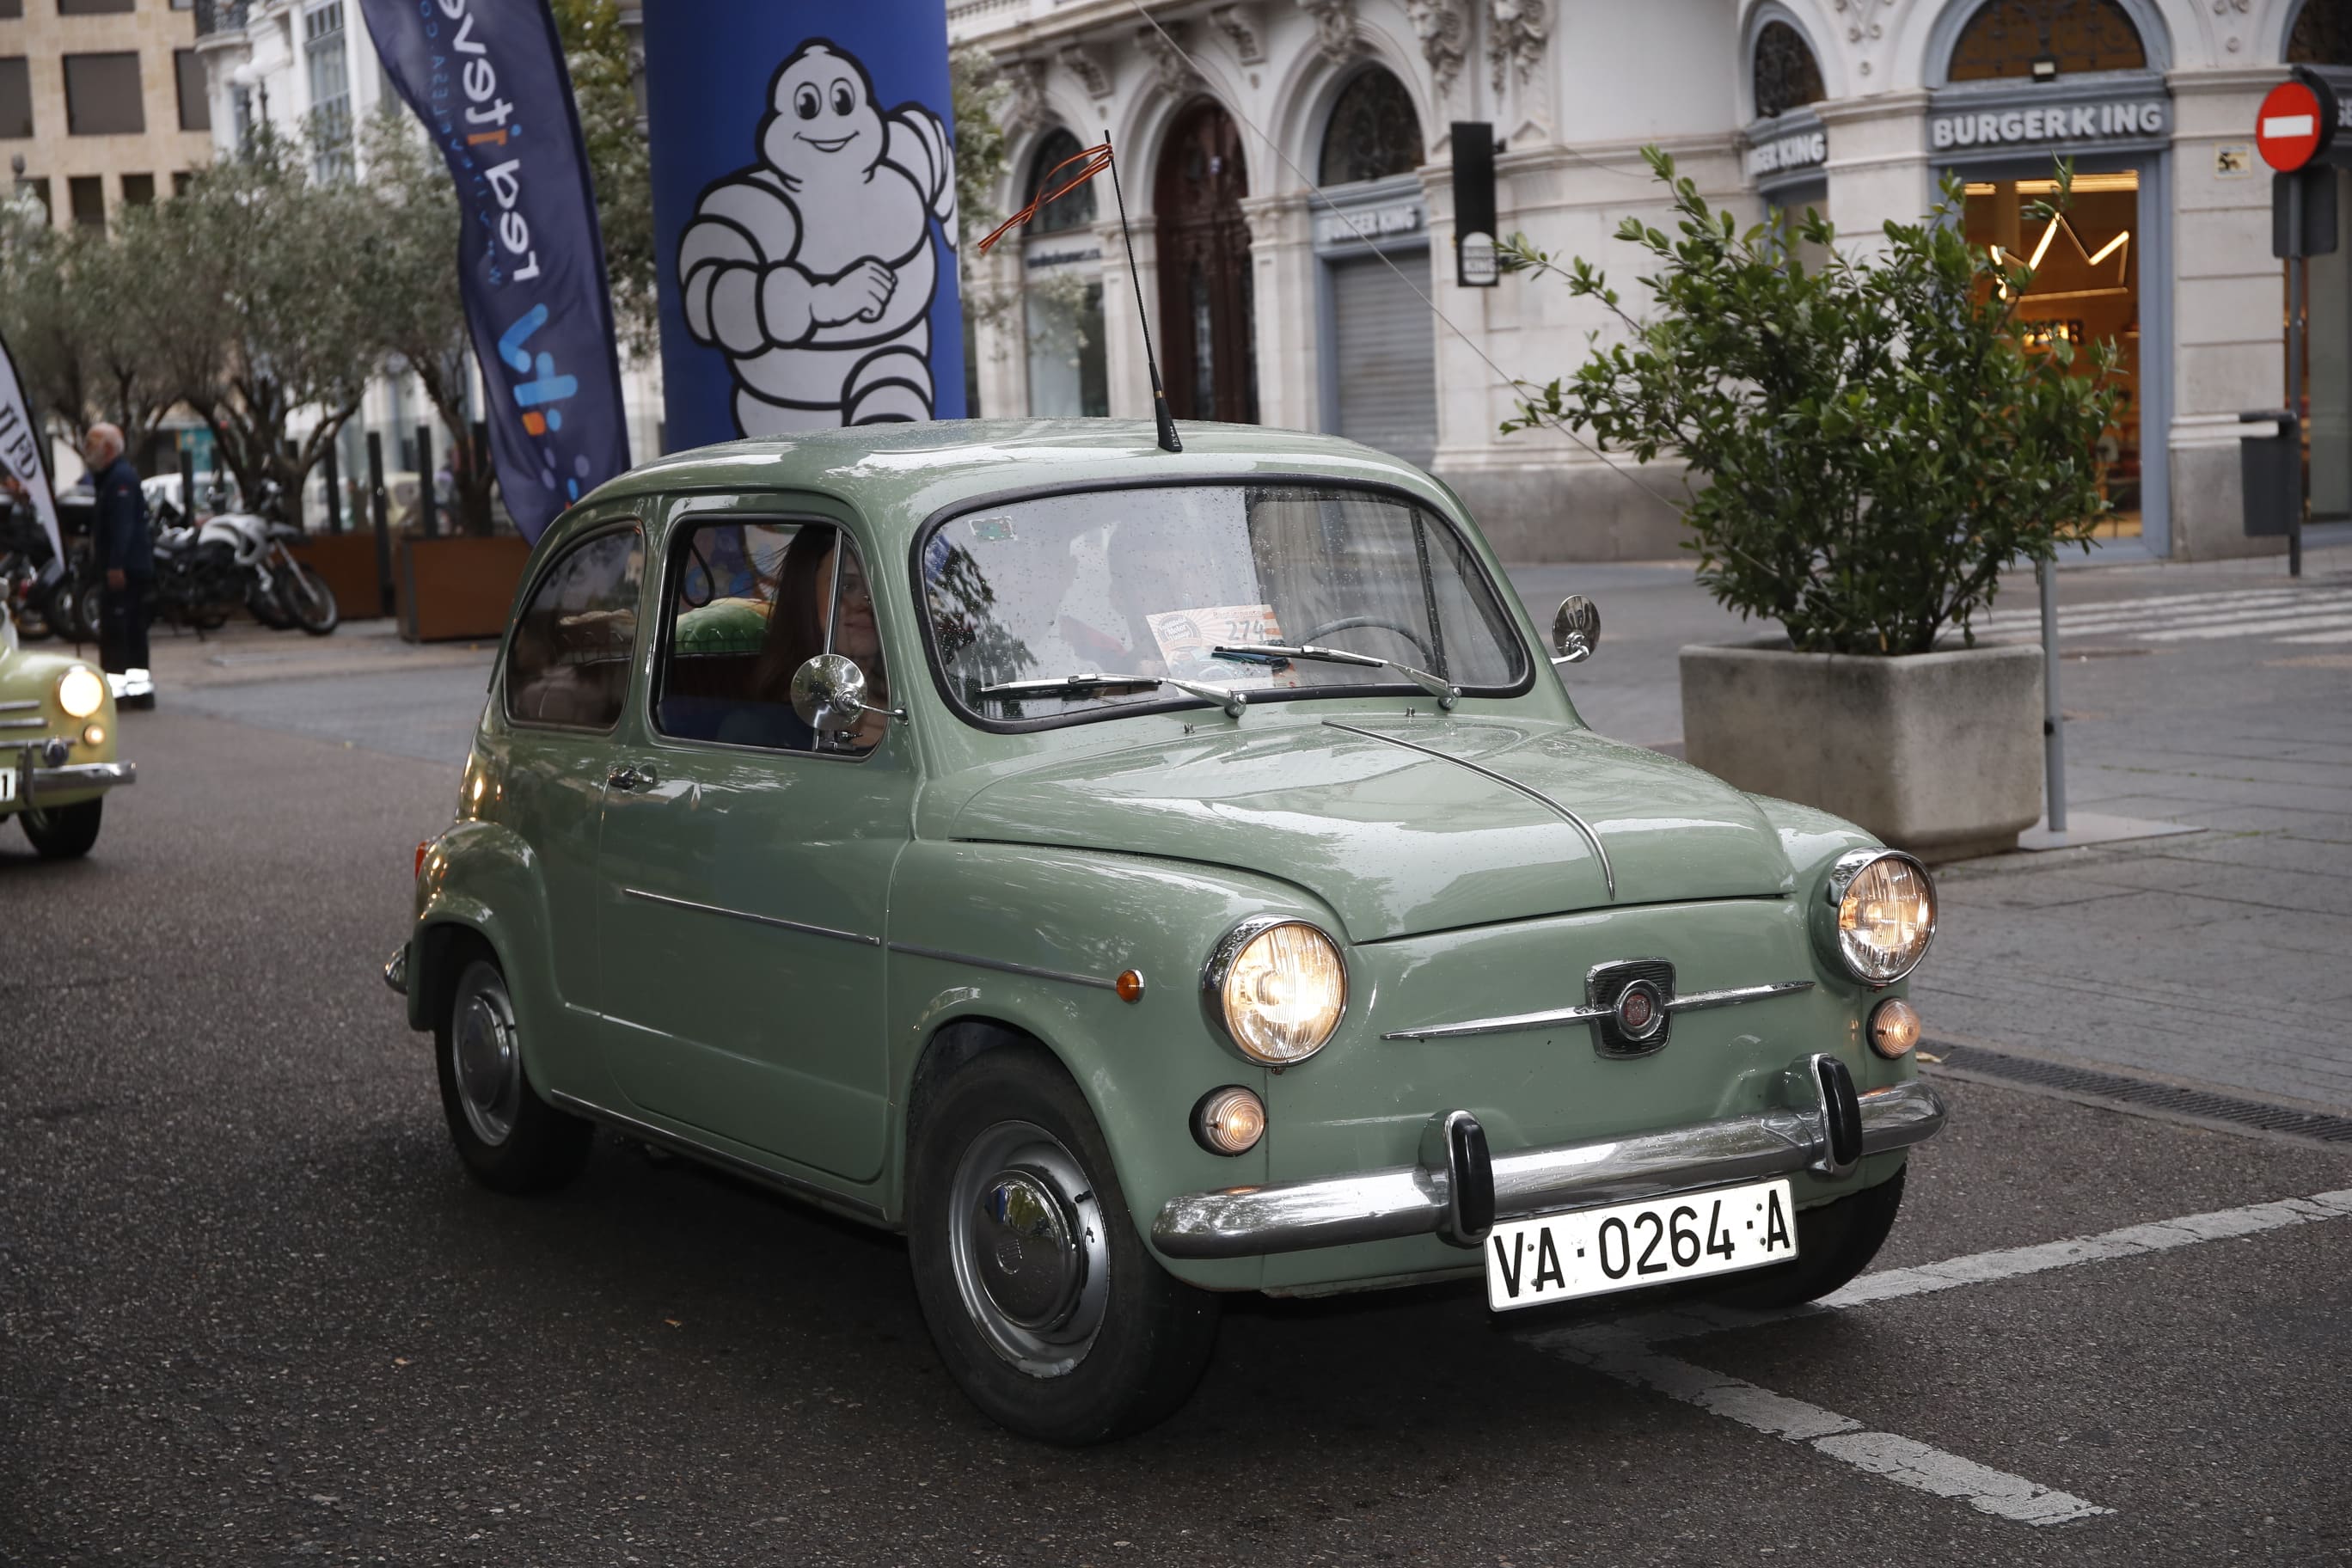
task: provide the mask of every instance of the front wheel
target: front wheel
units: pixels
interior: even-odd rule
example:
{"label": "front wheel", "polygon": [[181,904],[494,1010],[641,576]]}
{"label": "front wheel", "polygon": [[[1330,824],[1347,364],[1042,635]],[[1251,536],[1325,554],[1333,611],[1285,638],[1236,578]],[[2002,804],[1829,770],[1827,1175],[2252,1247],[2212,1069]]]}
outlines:
{"label": "front wheel", "polygon": [[46,859],[75,858],[87,855],[96,841],[101,826],[103,799],[95,799],[74,805],[45,809],[27,806],[18,816],[25,833],[40,858]]}
{"label": "front wheel", "polygon": [[436,1056],[444,1110],[457,1152],[474,1179],[499,1192],[523,1194],[550,1191],[571,1181],[585,1164],[593,1138],[590,1123],[552,1108],[535,1092],[524,1067],[521,1035],[509,989],[498,966],[487,958],[475,957],[467,962],[436,1025]]}
{"label": "front wheel", "polygon": [[1906,1166],[1891,1178],[1856,1194],[1800,1213],[1797,1218],[1798,1258],[1793,1261],[1745,1274],[1743,1282],[1719,1292],[1719,1299],[1736,1306],[1761,1311],[1791,1307],[1823,1297],[1846,1284],[1869,1266],[1892,1229],[1903,1194]]}
{"label": "front wheel", "polygon": [[281,603],[296,625],[308,635],[323,636],[332,633],[340,623],[340,609],[335,595],[324,579],[299,563],[291,563],[280,572]]}
{"label": "front wheel", "polygon": [[296,623],[282,603],[282,588],[276,585],[265,588],[257,579],[248,583],[245,601],[246,608],[257,623],[270,629],[278,630],[289,629]]}
{"label": "front wheel", "polygon": [[1132,1434],[1163,1420],[1191,1396],[1214,1348],[1218,1300],[1170,1276],[1147,1249],[1128,1211],[1104,1139],[1076,1084],[1042,1049],[1007,1046],[982,1056],[951,1079],[924,1112],[910,1148],[910,1259],[919,1300],[942,1360],[960,1387],[986,1415],[1013,1431],[1047,1442],[1076,1447]]}

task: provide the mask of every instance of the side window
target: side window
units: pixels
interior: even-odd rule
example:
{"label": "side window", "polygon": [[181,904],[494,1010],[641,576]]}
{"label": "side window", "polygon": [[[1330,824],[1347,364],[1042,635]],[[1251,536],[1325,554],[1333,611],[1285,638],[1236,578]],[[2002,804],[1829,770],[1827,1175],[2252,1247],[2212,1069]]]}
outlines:
{"label": "side window", "polygon": [[851,730],[817,734],[793,711],[789,696],[793,675],[806,660],[828,650],[854,658],[866,675],[869,704],[887,708],[889,700],[873,601],[856,546],[830,524],[763,521],[709,523],[677,531],[652,714],[656,731],[672,738],[794,751],[863,755],[878,743],[887,719],[869,712]]}
{"label": "side window", "polygon": [[520,721],[607,731],[616,722],[624,706],[636,628],[644,551],[642,533],[634,526],[592,537],[574,547],[549,570],[521,613],[509,645],[505,680],[506,711]]}

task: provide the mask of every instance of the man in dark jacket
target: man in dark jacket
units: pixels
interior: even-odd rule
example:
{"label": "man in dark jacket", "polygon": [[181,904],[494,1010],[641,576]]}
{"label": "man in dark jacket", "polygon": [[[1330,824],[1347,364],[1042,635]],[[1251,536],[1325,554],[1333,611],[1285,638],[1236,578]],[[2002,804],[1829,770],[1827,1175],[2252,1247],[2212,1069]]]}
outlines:
{"label": "man in dark jacket", "polygon": [[97,500],[92,546],[93,566],[103,574],[100,610],[101,663],[106,671],[136,675],[131,685],[142,694],[122,696],[120,707],[152,708],[154,704],[148,682],[147,595],[152,574],[152,556],[147,510],[136,470],[124,455],[125,440],[118,426],[102,422],[89,428],[83,455],[91,475]]}

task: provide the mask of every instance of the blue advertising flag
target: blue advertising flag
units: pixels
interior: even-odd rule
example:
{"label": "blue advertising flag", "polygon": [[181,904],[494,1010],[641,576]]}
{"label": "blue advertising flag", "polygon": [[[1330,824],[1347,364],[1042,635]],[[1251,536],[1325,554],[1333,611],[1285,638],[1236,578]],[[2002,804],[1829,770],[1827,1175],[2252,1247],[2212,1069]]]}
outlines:
{"label": "blue advertising flag", "polygon": [[964,408],[962,320],[958,288],[958,231],[946,13],[940,0],[867,0],[825,6],[764,0],[667,0],[645,7],[646,65],[668,440],[675,446],[876,422],[961,417]]}
{"label": "blue advertising flag", "polygon": [[424,122],[452,172],[460,203],[459,280],[490,406],[491,449],[506,504],[524,536],[533,541],[563,508],[630,464],[601,230],[564,57],[547,0],[360,0],[389,81]]}

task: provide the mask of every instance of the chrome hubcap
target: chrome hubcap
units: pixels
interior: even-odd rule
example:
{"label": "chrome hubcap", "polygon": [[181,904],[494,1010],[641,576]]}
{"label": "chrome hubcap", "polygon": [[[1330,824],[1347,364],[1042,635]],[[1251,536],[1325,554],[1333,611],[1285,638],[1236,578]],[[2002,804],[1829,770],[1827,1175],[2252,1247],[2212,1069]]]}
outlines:
{"label": "chrome hubcap", "polygon": [[486,1145],[501,1145],[512,1132],[521,1096],[521,1068],[511,1004],[494,974],[468,975],[470,985],[463,992],[453,1019],[452,1040],[453,1064],[461,1103],[472,1131]]}
{"label": "chrome hubcap", "polygon": [[1051,1377],[1068,1373],[1082,1361],[1100,1328],[1108,1292],[1108,1245],[1091,1182],[1070,1152],[1050,1133],[1031,1122],[1001,1122],[986,1130],[964,1151],[950,1194],[950,1243],[959,1291],[971,1320],[999,1355],[1032,1376]]}

